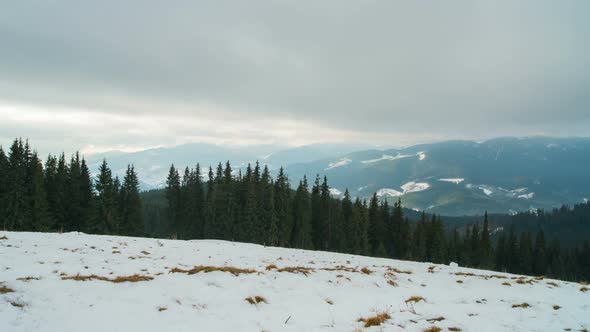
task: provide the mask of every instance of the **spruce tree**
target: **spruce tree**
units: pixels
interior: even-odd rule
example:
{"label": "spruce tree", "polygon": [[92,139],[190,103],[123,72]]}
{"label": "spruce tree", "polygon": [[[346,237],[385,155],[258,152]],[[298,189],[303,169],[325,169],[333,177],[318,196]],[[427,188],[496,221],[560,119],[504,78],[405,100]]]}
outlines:
{"label": "spruce tree", "polygon": [[8,200],[9,190],[9,171],[10,171],[8,159],[1,145],[0,148],[0,224],[5,230],[6,220],[6,203]]}
{"label": "spruce tree", "polygon": [[279,236],[279,246],[290,247],[291,245],[291,238],[293,226],[293,218],[291,204],[291,190],[289,185],[289,181],[281,166],[275,184],[275,207]]}
{"label": "spruce tree", "polygon": [[484,218],[483,227],[481,235],[480,254],[481,255],[480,262],[481,266],[485,268],[490,268],[492,265],[492,249],[490,237],[490,232],[489,228],[488,215],[487,211],[485,211]]}
{"label": "spruce tree", "polygon": [[181,212],[183,208],[182,203],[180,177],[178,172],[174,166],[174,164],[172,164],[169,170],[166,183],[166,197],[168,205],[168,215],[170,223],[169,228],[169,234],[173,237],[178,237],[179,227],[181,223]]}
{"label": "spruce tree", "polygon": [[294,224],[292,236],[293,237],[292,242],[295,247],[306,249],[313,249],[312,229],[311,220],[311,203],[307,180],[304,175],[303,181],[300,182],[295,194],[293,202],[293,224]]}
{"label": "spruce tree", "polygon": [[144,234],[144,229],[142,209],[142,205],[139,192],[139,181],[133,165],[128,165],[121,189],[121,199],[123,208],[120,212],[121,225],[120,232],[122,235],[135,236],[140,236]]}
{"label": "spruce tree", "polygon": [[92,230],[94,233],[105,234],[116,234],[118,231],[118,212],[119,208],[118,193],[118,189],[114,180],[110,169],[105,159],[103,160],[95,183],[95,187],[97,194],[97,221]]}

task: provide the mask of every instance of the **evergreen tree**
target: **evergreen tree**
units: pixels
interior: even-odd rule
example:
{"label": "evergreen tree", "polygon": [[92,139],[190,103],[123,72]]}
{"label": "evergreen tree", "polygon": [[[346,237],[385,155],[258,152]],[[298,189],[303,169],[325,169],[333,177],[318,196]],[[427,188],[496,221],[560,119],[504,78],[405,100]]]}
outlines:
{"label": "evergreen tree", "polygon": [[170,222],[169,233],[174,237],[179,237],[179,227],[182,223],[181,218],[181,212],[183,208],[182,202],[182,198],[180,180],[180,176],[173,163],[169,170],[166,183],[166,197],[168,204],[168,214]]}
{"label": "evergreen tree", "polygon": [[293,217],[291,207],[291,190],[289,186],[289,181],[281,166],[275,184],[275,208],[279,234],[279,246],[291,247],[291,241],[293,225]]}
{"label": "evergreen tree", "polygon": [[121,189],[121,198],[123,208],[120,213],[121,217],[121,222],[120,233],[124,235],[133,236],[141,236],[144,232],[144,228],[142,212],[142,205],[139,192],[139,181],[137,175],[133,166],[128,165]]}
{"label": "evergreen tree", "polygon": [[300,182],[296,191],[293,202],[293,221],[294,225],[292,235],[292,244],[296,247],[306,249],[313,249],[312,229],[311,218],[311,203],[307,180],[305,175],[303,181]]}
{"label": "evergreen tree", "polygon": [[44,182],[44,176],[42,164],[38,157],[36,152],[34,152],[31,157],[28,167],[28,192],[30,216],[23,230],[44,231],[49,231],[52,226],[48,212],[48,206]]}
{"label": "evergreen tree", "polygon": [[118,189],[114,180],[110,169],[107,163],[104,159],[99,169],[99,174],[95,183],[95,187],[97,194],[97,223],[92,231],[96,233],[111,234],[115,234],[118,230]]}
{"label": "evergreen tree", "polygon": [[481,235],[480,254],[481,255],[480,259],[480,263],[482,267],[486,268],[490,268],[492,265],[492,250],[490,236],[488,217],[487,211],[485,211],[484,218],[483,227]]}
{"label": "evergreen tree", "polygon": [[6,230],[7,219],[6,221],[6,203],[9,198],[9,183],[10,165],[7,157],[1,145],[0,148],[0,225]]}
{"label": "evergreen tree", "polygon": [[342,202],[342,215],[343,233],[343,237],[344,247],[346,252],[354,252],[355,244],[355,239],[357,235],[355,232],[355,225],[353,219],[353,205],[348,188],[346,188]]}

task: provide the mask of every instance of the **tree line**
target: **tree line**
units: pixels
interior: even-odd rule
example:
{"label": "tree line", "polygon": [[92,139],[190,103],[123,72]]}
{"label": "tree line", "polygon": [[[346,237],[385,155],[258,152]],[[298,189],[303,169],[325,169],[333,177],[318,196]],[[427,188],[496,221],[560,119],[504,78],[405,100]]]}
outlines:
{"label": "tree line", "polygon": [[85,160],[77,152],[67,162],[64,154],[57,156],[49,155],[44,164],[36,152],[31,150],[28,142],[18,139],[13,142],[7,156],[0,146],[0,224],[4,230],[50,232],[58,231],[62,232],[77,231],[98,234],[114,234],[140,236],[144,234],[142,207],[139,190],[139,181],[133,166],[128,166],[122,182],[116,176],[114,177],[105,160],[100,167],[98,176],[93,179]]}
{"label": "tree line", "polygon": [[[285,247],[319,250],[438,263],[456,262],[463,266],[526,274],[544,275],[567,280],[590,280],[590,247],[587,240],[581,247],[563,249],[557,240],[546,241],[543,227],[534,231],[520,231],[512,224],[508,230],[491,229],[487,213],[477,222],[462,228],[443,223],[441,216],[422,214],[418,220],[409,220],[399,199],[391,205],[374,194],[368,199],[352,198],[347,189],[341,199],[333,197],[326,177],[317,176],[311,185],[306,177],[300,180],[294,190],[282,167],[274,178],[267,166],[249,165],[244,169],[233,170],[229,162],[202,170],[200,166],[179,170],[171,165],[164,190],[140,194],[138,178],[133,166],[129,165],[122,182],[110,170],[105,159],[93,179],[84,159],[77,152],[67,163],[64,155],[48,157],[44,165],[26,141],[15,140],[6,156],[0,146],[0,222],[4,230],[33,231],[80,231],[89,233],[187,239],[219,239]],[[573,209],[589,209],[588,203]]]}

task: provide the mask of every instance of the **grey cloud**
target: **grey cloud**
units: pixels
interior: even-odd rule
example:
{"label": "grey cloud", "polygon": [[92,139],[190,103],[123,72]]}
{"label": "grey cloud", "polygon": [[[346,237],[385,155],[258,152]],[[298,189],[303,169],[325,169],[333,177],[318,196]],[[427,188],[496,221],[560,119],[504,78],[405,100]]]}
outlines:
{"label": "grey cloud", "polygon": [[92,2],[70,1],[20,1],[5,5],[0,14],[0,99],[29,103],[62,105],[113,113],[172,114],[194,118],[201,115],[192,105],[203,103],[218,105],[235,118],[280,117],[307,121],[344,130],[412,135],[422,131],[437,137],[491,135],[555,134],[590,135],[590,45],[587,41],[590,29],[587,17],[590,7],[588,1],[478,1],[256,1],[222,1],[108,1]]}

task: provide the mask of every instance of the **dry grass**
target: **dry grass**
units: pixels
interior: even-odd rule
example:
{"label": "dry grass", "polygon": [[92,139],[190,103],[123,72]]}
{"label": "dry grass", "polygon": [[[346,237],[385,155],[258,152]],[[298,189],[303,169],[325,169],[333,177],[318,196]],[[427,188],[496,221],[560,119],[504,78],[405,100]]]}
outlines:
{"label": "dry grass", "polygon": [[445,317],[441,316],[438,316],[438,317],[427,319],[425,320],[428,321],[430,323],[439,322],[445,320]]}
{"label": "dry grass", "polygon": [[439,327],[435,326],[430,326],[432,327],[427,328],[422,331],[427,332],[439,332],[443,330]]}
{"label": "dry grass", "polygon": [[335,267],[325,268],[320,268],[320,270],[329,271],[337,271],[350,272],[354,273],[355,272],[360,272],[354,268],[350,267],[348,267],[341,265],[339,265]]}
{"label": "dry grass", "polygon": [[405,303],[417,303],[422,301],[426,301],[426,299],[420,296],[413,296],[407,299],[406,299]]}
{"label": "dry grass", "polygon": [[476,274],[469,272],[456,272],[455,275],[460,276],[477,276]]}
{"label": "dry grass", "polygon": [[204,273],[217,272],[215,271],[221,272],[225,272],[233,274],[234,276],[238,276],[241,274],[248,274],[257,273],[257,271],[252,269],[245,269],[228,266],[221,267],[209,266],[204,266],[196,266],[189,270],[178,268],[174,268],[170,270],[170,273],[185,273],[191,275],[203,272]]}
{"label": "dry grass", "polygon": [[41,278],[40,277],[36,277],[28,276],[29,277],[24,277],[18,278],[15,280],[27,282],[33,280],[41,280]]}
{"label": "dry grass", "polygon": [[428,269],[428,273],[434,273],[434,268],[435,270],[436,266],[429,266]]}
{"label": "dry grass", "polygon": [[244,300],[253,305],[256,305],[260,303],[268,303],[266,299],[264,297],[260,296],[256,296],[252,297],[248,297]]}
{"label": "dry grass", "polygon": [[144,250],[139,253],[146,255],[150,255],[151,253],[148,252]]}
{"label": "dry grass", "polygon": [[374,272],[366,267],[363,267],[360,271],[365,274],[368,275],[372,274]]}
{"label": "dry grass", "polygon": [[330,299],[325,299],[325,302],[331,305],[333,305],[333,301]]}
{"label": "dry grass", "polygon": [[74,276],[62,276],[61,280],[70,280],[83,281],[98,280],[110,282],[115,283],[132,282],[149,281],[154,279],[150,276],[140,275],[136,274],[127,276],[118,276],[114,278],[109,278],[92,274],[93,275],[86,275],[86,276],[78,274]]}
{"label": "dry grass", "polygon": [[22,308],[26,305],[25,304],[20,302],[12,301],[8,302],[13,306],[15,307]]}
{"label": "dry grass", "polygon": [[588,282],[584,281],[580,281],[579,284],[583,286],[588,286]]}
{"label": "dry grass", "polygon": [[561,309],[561,306],[557,305],[553,305],[553,307],[551,307],[555,310],[557,310]]}
{"label": "dry grass", "polygon": [[0,285],[0,294],[3,294],[15,292],[14,289],[8,287],[4,285]]}
{"label": "dry grass", "polygon": [[531,307],[528,303],[524,302],[525,303],[518,304],[514,304],[513,303],[512,308],[527,308]]}
{"label": "dry grass", "polygon": [[502,285],[506,286],[510,286],[512,285],[508,282],[503,282]]}
{"label": "dry grass", "polygon": [[299,266],[296,266],[292,267],[286,267],[278,269],[276,270],[279,272],[298,273],[308,276],[310,273],[314,271],[314,269],[312,268]]}
{"label": "dry grass", "polygon": [[277,266],[274,264],[269,264],[271,265],[267,265],[265,269],[267,271],[274,270],[272,269],[277,269]]}
{"label": "dry grass", "polygon": [[452,331],[457,332],[463,331],[458,327],[448,327],[448,331]]}
{"label": "dry grass", "polygon": [[168,308],[163,306],[159,307],[156,309],[160,312],[167,310],[168,310]]}
{"label": "dry grass", "polygon": [[396,281],[392,280],[388,280],[387,283],[392,286],[394,287],[398,287],[398,283]]}
{"label": "dry grass", "polygon": [[113,254],[121,254],[121,251],[117,250],[113,250],[112,253]]}
{"label": "dry grass", "polygon": [[401,274],[411,274],[414,272],[407,270],[401,270],[394,267],[389,266],[388,268],[387,266],[387,270],[390,271]]}
{"label": "dry grass", "polygon": [[548,285],[555,287],[559,287],[559,285],[557,283],[553,282],[547,282]]}
{"label": "dry grass", "polygon": [[357,321],[366,323],[364,324],[364,328],[365,327],[379,326],[385,322],[387,320],[391,318],[391,317],[387,312],[383,312],[367,318],[359,318]]}
{"label": "dry grass", "polygon": [[1,235],[0,240],[6,240],[9,239],[5,236],[2,236]]}
{"label": "dry grass", "polygon": [[456,280],[456,283],[462,284],[463,282],[463,280]]}
{"label": "dry grass", "polygon": [[590,290],[588,287],[583,286],[583,287],[580,288],[580,291],[583,292],[588,292],[586,291]]}

